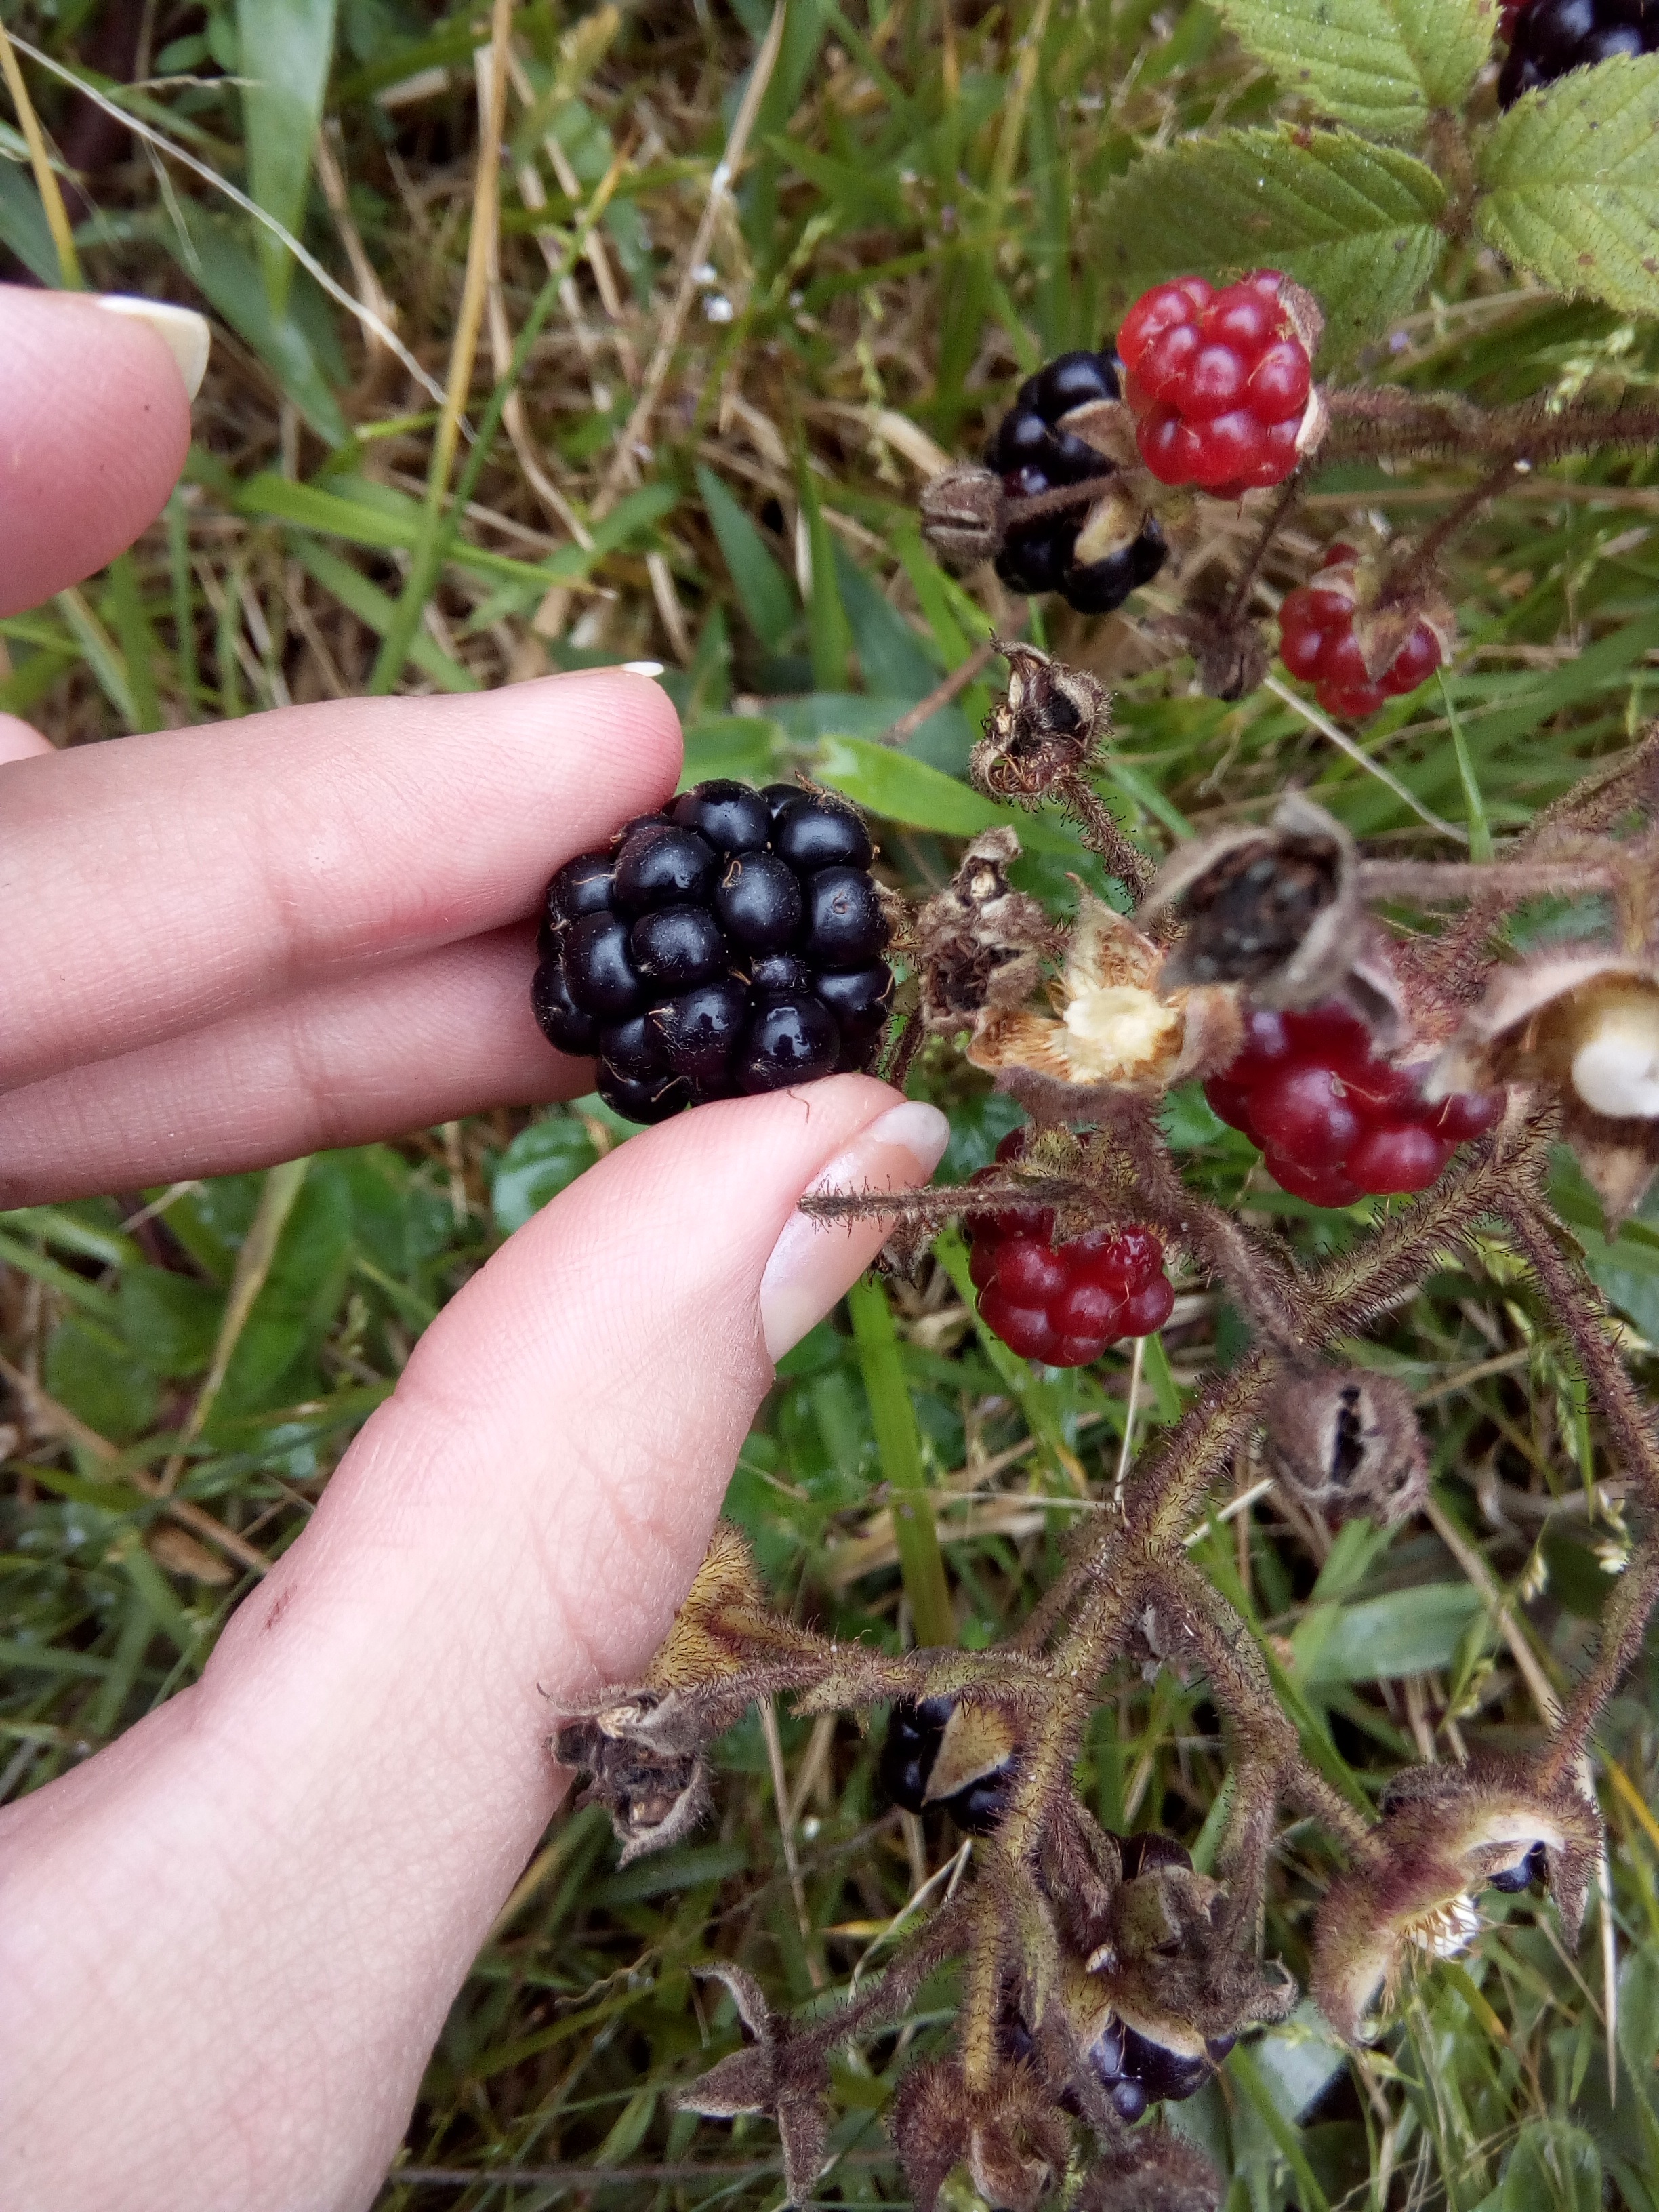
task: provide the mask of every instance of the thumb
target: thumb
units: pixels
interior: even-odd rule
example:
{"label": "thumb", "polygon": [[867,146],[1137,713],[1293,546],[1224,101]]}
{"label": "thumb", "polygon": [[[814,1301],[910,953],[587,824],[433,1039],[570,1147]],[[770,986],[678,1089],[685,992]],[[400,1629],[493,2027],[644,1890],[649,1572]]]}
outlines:
{"label": "thumb", "polygon": [[[641,1671],[700,1562],[735,1458],[780,1352],[825,1311],[875,1255],[878,1224],[817,1229],[793,1212],[813,1182],[897,1188],[927,1180],[948,1134],[942,1115],[865,1079],[842,1078],[792,1093],[708,1107],[621,1146],[519,1233],[447,1309],[340,1468],[305,1534],[232,1620],[202,1680],[84,1767],[15,1808],[10,1829],[11,1935],[0,1944],[0,1979],[22,1989],[0,2034],[0,2130],[52,2177],[52,2203],[94,2202],[117,2170],[124,2206],[367,2204],[395,2148],[447,2007],[562,1790],[545,1745],[556,1701]],[[82,1978],[99,1972],[98,2082],[88,2083]],[[89,2143],[85,2111],[107,2119]]]}

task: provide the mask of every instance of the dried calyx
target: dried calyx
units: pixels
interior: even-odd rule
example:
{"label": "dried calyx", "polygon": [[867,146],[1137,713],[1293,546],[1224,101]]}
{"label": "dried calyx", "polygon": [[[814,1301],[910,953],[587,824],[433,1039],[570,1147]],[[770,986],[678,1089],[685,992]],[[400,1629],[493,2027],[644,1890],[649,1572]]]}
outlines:
{"label": "dried calyx", "polygon": [[912,1814],[941,1808],[968,1833],[986,1834],[996,1828],[1016,1776],[1020,1732],[1016,1717],[996,1706],[936,1697],[897,1702],[893,1708],[878,1769],[879,1783],[893,1802]]}
{"label": "dried calyx", "polygon": [[1271,1390],[1263,1409],[1270,1448],[1279,1478],[1304,1504],[1337,1522],[1362,1514],[1389,1526],[1420,1508],[1428,1492],[1428,1462],[1409,1392],[1396,1380],[1372,1371],[1299,1361],[1287,1365]]}
{"label": "dried calyx", "polygon": [[1659,968],[1650,960],[1593,945],[1547,953],[1527,965],[1500,969],[1437,1062],[1429,1083],[1431,1097],[1506,1082],[1536,1085],[1553,1092],[1561,1106],[1564,1130],[1614,1226],[1637,1207],[1659,1167]]}
{"label": "dried calyx", "polygon": [[952,1036],[972,1027],[988,1012],[1022,1006],[1039,984],[1043,957],[1061,942],[1040,902],[1012,886],[1006,872],[1021,852],[1018,836],[1011,828],[987,831],[970,842],[951,883],[921,906],[903,949],[913,956],[921,977],[920,1012],[924,1026],[934,1035]]}
{"label": "dried calyx", "polygon": [[1010,663],[1009,689],[988,715],[983,738],[969,761],[973,781],[994,796],[1029,800],[1048,790],[1056,781],[1081,774],[1096,757],[1111,722],[1109,695],[1091,675],[1054,660],[1036,648],[1013,640],[993,639],[994,648]]}
{"label": "dried calyx", "polygon": [[1165,988],[1228,982],[1247,986],[1255,1002],[1271,1009],[1302,1011],[1328,1002],[1346,1003],[1364,1020],[1384,1050],[1396,1042],[1402,1028],[1401,994],[1382,939],[1361,901],[1357,848],[1350,834],[1331,814],[1297,792],[1281,799],[1267,825],[1229,830],[1178,849],[1161,871],[1137,916],[1145,926],[1175,907],[1185,920],[1186,931],[1164,963]]}
{"label": "dried calyx", "polygon": [[1476,1758],[1463,1766],[1413,1767],[1395,1777],[1382,1799],[1382,1821],[1370,1863],[1337,1878],[1321,1907],[1315,1934],[1312,1989],[1320,2007],[1340,2034],[1353,2041],[1372,2031],[1364,2016],[1378,1996],[1391,2005],[1402,1977],[1413,1965],[1455,1955],[1472,1942],[1482,1925],[1474,1899],[1485,1887],[1515,1894],[1540,1877],[1547,1886],[1570,1941],[1577,1937],[1601,1848],[1600,1814],[1573,1784],[1543,1784],[1525,1763]]}

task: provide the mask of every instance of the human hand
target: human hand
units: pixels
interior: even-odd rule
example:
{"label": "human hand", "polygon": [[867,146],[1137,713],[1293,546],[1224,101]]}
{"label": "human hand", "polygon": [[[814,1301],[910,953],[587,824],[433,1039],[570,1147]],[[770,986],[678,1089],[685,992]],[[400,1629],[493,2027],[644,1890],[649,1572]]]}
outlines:
{"label": "human hand", "polygon": [[[737,1452],[779,1355],[823,1314],[874,1255],[878,1226],[815,1231],[793,1208],[816,1181],[907,1188],[931,1173],[946,1134],[942,1116],[861,1077],[701,1109],[616,1150],[518,1233],[445,1310],[337,1471],[304,1534],[231,1619],[201,1679],[82,1766],[0,1814],[0,2197],[13,2212],[348,2207],[368,2203],[394,2151],[446,2008],[565,1788],[544,1742],[557,1702],[639,1673],[700,1561]],[[16,724],[1,731],[0,1206],[216,1173],[423,1126],[491,1104],[584,1093],[592,1068],[550,1053],[528,1012],[533,910],[550,869],[672,789],[680,748],[667,701],[637,678],[560,678],[475,698],[347,702],[55,754]],[[0,540],[0,608],[31,604],[118,550],[160,506],[184,455],[187,398],[161,341],[80,300],[0,292],[0,471],[14,513]]]}

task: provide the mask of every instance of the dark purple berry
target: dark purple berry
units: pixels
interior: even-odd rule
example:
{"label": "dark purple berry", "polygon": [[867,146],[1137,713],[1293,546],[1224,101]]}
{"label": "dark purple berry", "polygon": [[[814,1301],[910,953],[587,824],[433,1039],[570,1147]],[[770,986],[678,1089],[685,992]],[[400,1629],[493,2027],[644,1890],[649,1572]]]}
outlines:
{"label": "dark purple berry", "polygon": [[765,1000],[758,1006],[750,1035],[739,1055],[735,1070],[740,1088],[746,1093],[766,1092],[813,1079],[833,1071],[840,1051],[840,1036],[833,1018],[814,996],[800,993]]}
{"label": "dark purple berry", "polygon": [[814,987],[811,973],[804,961],[791,953],[757,953],[743,961],[740,971],[757,995],[778,995],[812,990]]}
{"label": "dark purple berry", "polygon": [[1125,2076],[1121,2078],[1112,2085],[1109,2094],[1114,2106],[1121,2119],[1127,2124],[1133,2124],[1145,2112],[1149,2100],[1146,2090],[1139,2080]]}
{"label": "dark purple berry", "polygon": [[1182,2054],[1158,2043],[1131,2027],[1124,2027],[1123,2075],[1140,2083],[1149,2100],[1182,2100],[1194,2094],[1209,2077],[1212,2069],[1206,2056]]}
{"label": "dark purple berry", "polygon": [[823,867],[809,879],[807,896],[807,931],[803,951],[813,966],[844,969],[873,962],[887,939],[887,925],[872,880],[860,867]]}
{"label": "dark purple berry", "polygon": [[1148,517],[1139,535],[1127,545],[1095,562],[1067,568],[1056,586],[1073,609],[1083,613],[1105,613],[1115,611],[1134,590],[1154,579],[1167,557],[1167,543],[1155,518]]}
{"label": "dark purple berry", "polygon": [[608,1069],[629,1080],[659,1081],[670,1072],[667,1056],[655,1024],[647,1015],[635,1015],[599,1031],[598,1051]]}
{"label": "dark purple berry", "polygon": [[1120,397],[1120,365],[1111,353],[1076,350],[1059,355],[1021,387],[1020,399],[1036,409],[1049,423],[1055,423],[1073,408],[1100,400],[1114,400]]}
{"label": "dark purple berry", "polygon": [[894,990],[893,973],[884,961],[849,972],[817,972],[811,979],[813,994],[828,1007],[844,1032],[866,1032],[880,1026],[890,1011]]}
{"label": "dark purple berry", "polygon": [[800,934],[805,908],[800,879],[787,861],[772,851],[738,854],[728,863],[714,893],[714,906],[720,924],[736,943],[747,949],[764,952],[781,951],[793,944]]}
{"label": "dark purple berry", "polygon": [[1035,409],[1018,404],[1004,419],[994,439],[994,459],[988,464],[1007,477],[1027,465],[1046,471],[1051,448],[1050,426]]}
{"label": "dark purple berry", "polygon": [[544,909],[548,920],[554,924],[572,922],[591,913],[607,911],[612,901],[613,865],[610,855],[603,854],[584,854],[570,860],[555,874],[547,888]]}
{"label": "dark purple berry", "polygon": [[719,1086],[725,1081],[732,1056],[748,1024],[750,1011],[750,994],[740,982],[731,979],[704,985],[653,1008],[648,1018],[656,1027],[668,1061],[674,1073],[699,1085]]}
{"label": "dark purple berry", "polygon": [[613,903],[636,911],[704,899],[714,878],[717,862],[714,848],[696,831],[667,823],[652,823],[631,833],[620,849],[616,864]]}
{"label": "dark purple berry", "polygon": [[997,574],[1011,588],[1031,596],[1059,589],[1070,565],[1079,526],[1074,518],[1064,523],[1039,525],[1029,532],[1011,532],[994,563]]}
{"label": "dark purple berry", "polygon": [[1573,70],[1623,56],[1633,57],[1659,51],[1659,0],[1529,0],[1515,18],[1508,55],[1499,78],[1498,96],[1501,106],[1509,107],[1525,93],[1547,86]]}
{"label": "dark purple berry", "polygon": [[1495,1873],[1488,1877],[1489,1886],[1505,1894],[1518,1894],[1547,1878],[1547,1869],[1545,1846],[1540,1843],[1534,1843],[1517,1865]]}
{"label": "dark purple berry", "polygon": [[923,1808],[927,1779],[956,1701],[950,1698],[938,1697],[918,1700],[899,1700],[894,1704],[878,1765],[878,1779],[888,1797],[902,1809],[920,1814]]}
{"label": "dark purple berry", "polygon": [[776,782],[762,787],[758,794],[766,803],[770,815],[774,820],[783,807],[806,795],[797,783]]}
{"label": "dark purple berry", "polygon": [[764,794],[733,780],[710,780],[678,797],[670,812],[676,825],[698,832],[718,853],[725,854],[759,850],[768,843],[771,827],[771,811]]}
{"label": "dark purple berry", "polygon": [[684,1088],[670,1078],[654,1077],[641,1080],[623,1076],[600,1062],[595,1087],[603,1102],[624,1118],[646,1126],[670,1118],[687,1103]]}
{"label": "dark purple berry", "polygon": [[725,974],[730,959],[725,936],[714,916],[704,906],[680,905],[655,909],[642,915],[634,923],[629,939],[629,956],[636,972],[648,981],[678,994]]}
{"label": "dark purple berry", "polygon": [[869,834],[860,817],[844,803],[817,795],[796,793],[795,802],[781,811],[774,823],[773,850],[795,870],[808,873],[832,866],[861,869],[868,866],[874,853]]}
{"label": "dark purple berry", "polygon": [[570,927],[564,945],[564,969],[570,995],[583,1011],[615,1022],[643,1010],[647,996],[645,988],[628,961],[629,925],[624,918],[611,913],[588,915]]}
{"label": "dark purple berry", "polygon": [[532,994],[532,1011],[544,1034],[556,1048],[571,1054],[587,1055],[595,1050],[599,1026],[592,1017],[579,1007],[570,995],[562,962],[544,958],[533,978]]}
{"label": "dark purple berry", "polygon": [[1124,2038],[1122,2027],[1115,2016],[1109,2016],[1104,2027],[1089,2047],[1087,2056],[1091,2067],[1103,2084],[1109,2086],[1119,2079],[1122,2071]]}

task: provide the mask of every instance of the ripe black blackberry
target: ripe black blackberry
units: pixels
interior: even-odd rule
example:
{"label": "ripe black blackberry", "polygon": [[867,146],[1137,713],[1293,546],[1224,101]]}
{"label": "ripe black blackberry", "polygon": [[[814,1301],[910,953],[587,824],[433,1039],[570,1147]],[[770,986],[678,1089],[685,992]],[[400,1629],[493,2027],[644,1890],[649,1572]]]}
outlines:
{"label": "ripe black blackberry", "polygon": [[706,1100],[776,1089],[871,1063],[891,1001],[894,977],[882,954],[889,930],[869,867],[873,848],[861,818],[846,801],[782,784],[759,792],[736,781],[709,781],[681,795],[662,813],[628,823],[607,853],[580,854],[554,874],[545,895],[532,1003],[541,1030],[558,1049],[599,1059],[599,1095],[627,1119],[653,1123]]}
{"label": "ripe black blackberry", "polygon": [[895,1702],[878,1765],[878,1778],[889,1800],[908,1812],[943,1809],[966,1832],[981,1835],[994,1832],[1006,1807],[1017,1771],[1018,1747],[1005,1717],[991,1711],[962,1706],[952,1698],[940,1696]]}
{"label": "ripe black blackberry", "polygon": [[1659,0],[1527,0],[1509,25],[1510,51],[1499,78],[1499,103],[1507,109],[1524,94],[1553,82],[1574,70],[1623,55],[1636,56],[1659,52]]}
{"label": "ripe black blackberry", "polygon": [[[1121,364],[1113,352],[1078,350],[1061,354],[1020,386],[1014,404],[985,449],[984,465],[1000,473],[1010,499],[1031,498],[1056,488],[1113,476],[1114,465],[1089,442],[1065,427],[1066,416],[1080,406],[1120,398]],[[1087,510],[1043,518],[1008,533],[994,565],[1005,584],[1029,594],[1057,590],[1079,612],[1108,613],[1158,574],[1166,556],[1166,544],[1156,520],[1148,515],[1133,541],[1092,562],[1078,562],[1074,555]]]}

